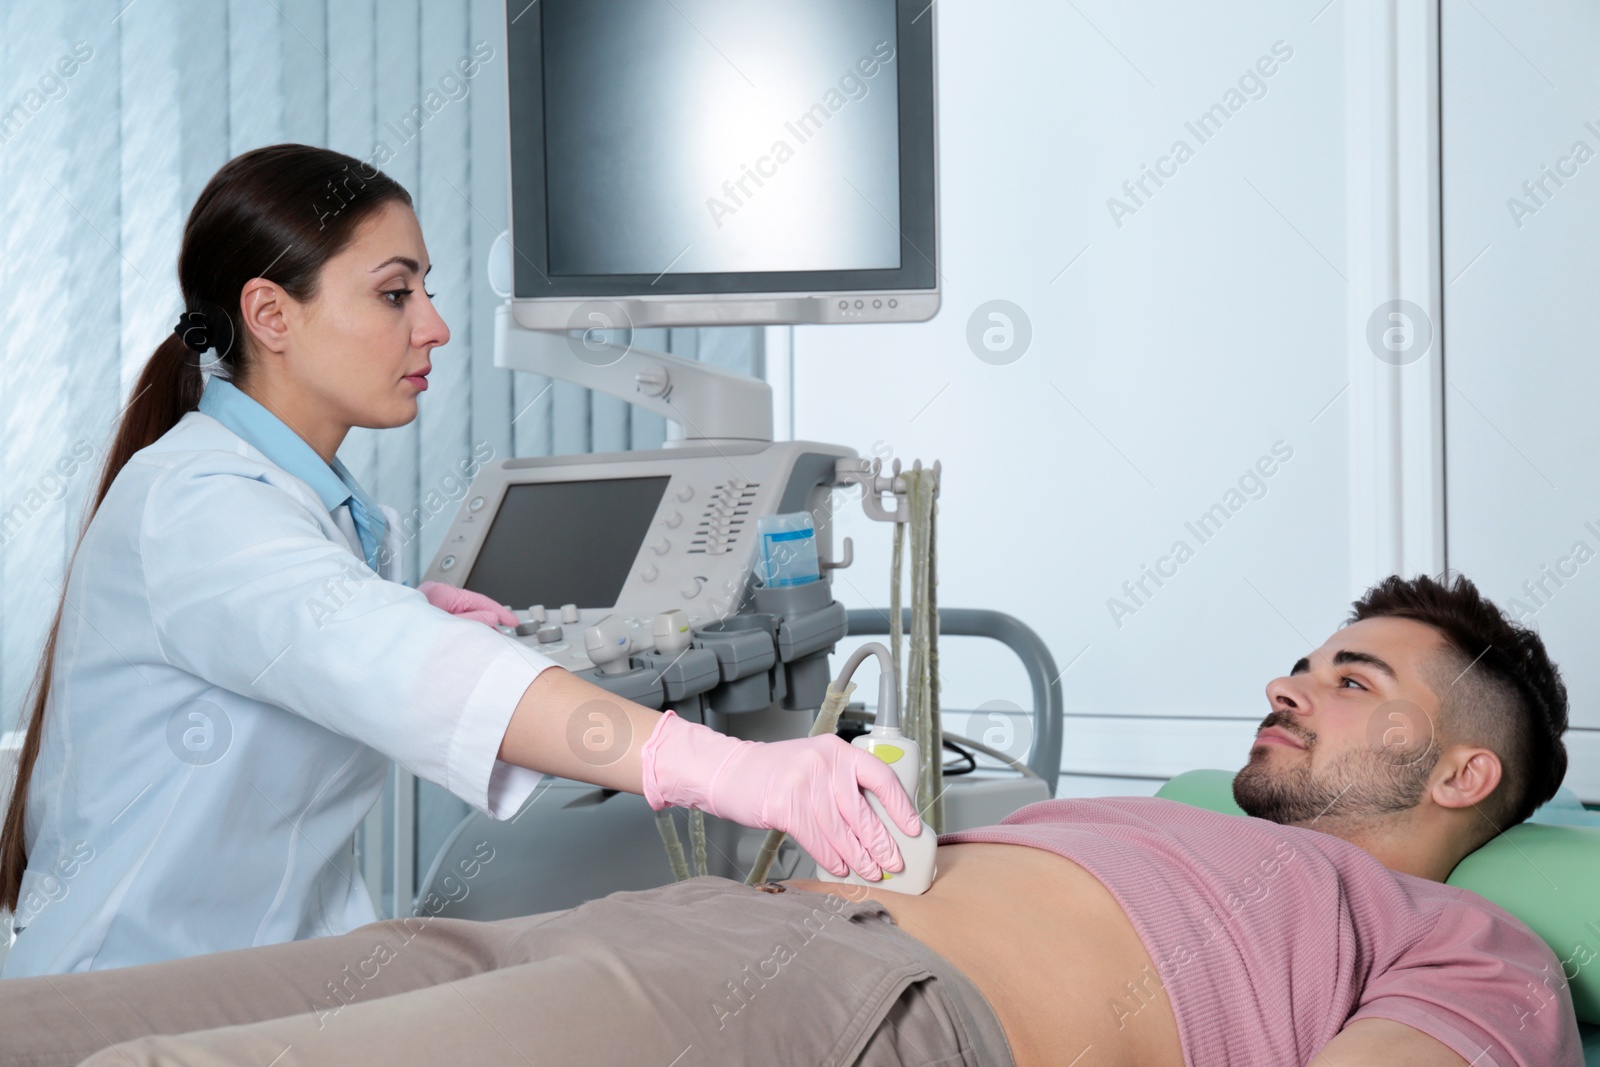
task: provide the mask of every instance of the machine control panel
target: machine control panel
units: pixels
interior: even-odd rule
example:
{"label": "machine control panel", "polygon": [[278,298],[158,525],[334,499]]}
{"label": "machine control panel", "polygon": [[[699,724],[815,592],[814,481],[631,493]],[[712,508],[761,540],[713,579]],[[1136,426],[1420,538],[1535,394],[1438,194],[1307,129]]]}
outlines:
{"label": "machine control panel", "polygon": [[599,667],[603,673],[627,670],[628,656],[659,650],[661,638],[691,631],[737,613],[745,603],[756,558],[758,519],[782,511],[812,510],[821,551],[831,552],[826,498],[837,459],[855,457],[854,450],[809,442],[774,442],[590,455],[505,460],[480,469],[423,579],[446,582],[485,594],[514,610],[518,624],[502,628],[573,671]]}

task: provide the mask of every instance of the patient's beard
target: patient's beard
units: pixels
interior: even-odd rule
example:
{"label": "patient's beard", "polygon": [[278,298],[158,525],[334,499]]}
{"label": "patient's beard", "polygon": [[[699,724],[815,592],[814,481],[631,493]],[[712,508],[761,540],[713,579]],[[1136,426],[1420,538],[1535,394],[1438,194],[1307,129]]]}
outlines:
{"label": "patient's beard", "polygon": [[1308,747],[1304,760],[1289,769],[1272,768],[1273,751],[1268,747],[1255,751],[1246,767],[1237,774],[1232,787],[1235,800],[1247,814],[1285,825],[1313,825],[1320,819],[1338,823],[1363,822],[1416,807],[1441,752],[1431,743],[1423,753],[1357,747],[1340,755],[1328,768],[1313,774]]}

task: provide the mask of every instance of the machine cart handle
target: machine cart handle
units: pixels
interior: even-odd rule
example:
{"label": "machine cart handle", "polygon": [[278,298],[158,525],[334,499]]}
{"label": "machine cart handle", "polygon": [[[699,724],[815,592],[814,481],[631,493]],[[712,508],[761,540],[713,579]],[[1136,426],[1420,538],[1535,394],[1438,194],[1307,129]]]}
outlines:
{"label": "machine cart handle", "polygon": [[[1047,784],[1051,796],[1055,795],[1060,772],[1063,719],[1064,707],[1059,672],[1048,648],[1036,632],[1014,616],[994,610],[963,608],[940,608],[939,613],[940,636],[987,637],[1006,645],[1022,662],[1032,687],[1035,724],[1034,738],[1026,764]],[[847,614],[848,636],[880,636],[889,633],[889,612],[882,609],[852,609]],[[909,634],[911,626],[910,608],[902,608],[902,630]]]}

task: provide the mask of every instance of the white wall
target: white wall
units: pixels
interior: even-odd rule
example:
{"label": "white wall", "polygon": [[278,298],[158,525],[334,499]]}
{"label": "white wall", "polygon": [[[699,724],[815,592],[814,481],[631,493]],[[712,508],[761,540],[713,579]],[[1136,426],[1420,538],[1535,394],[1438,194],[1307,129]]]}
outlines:
{"label": "white wall", "polygon": [[[1572,786],[1600,800],[1600,668],[1585,657],[1600,610],[1600,482],[1590,410],[1600,373],[1589,353],[1600,177],[1580,176],[1518,231],[1503,200],[1581,137],[1600,152],[1594,63],[1598,17],[1591,5],[1445,4],[1443,264],[1390,268],[1369,252],[1372,226],[1394,224],[1368,190],[1399,182],[1400,235],[1437,232],[1420,169],[1433,163],[1409,97],[1399,104],[1397,179],[1346,181],[1388,150],[1363,111],[1388,82],[1360,56],[1352,27],[1383,26],[1345,5],[1052,3],[939,4],[943,310],[926,325],[797,328],[794,341],[795,436],[848,442],[864,453],[943,460],[941,604],[1008,610],[1038,630],[1066,669],[1065,793],[1108,791],[1106,774],[1163,777],[1194,766],[1238,767],[1266,706],[1261,687],[1338,627],[1354,594],[1390,569],[1437,569],[1425,550],[1400,567],[1381,545],[1429,543],[1429,524],[1445,526],[1449,562],[1504,603],[1583,538],[1598,555],[1536,617],[1573,687]],[[1422,363],[1373,371],[1363,344],[1372,283],[1436,308],[1428,292],[1403,287],[1431,270],[1442,280],[1446,327]],[[1021,672],[979,646],[953,648],[944,664],[946,706],[969,709],[997,699],[1030,706]],[[1010,366],[982,362],[967,345],[968,318],[995,298],[1020,306],[1032,327],[1031,347]],[[1415,416],[1438,407],[1437,388],[1446,392],[1448,516],[1416,476],[1416,460],[1385,459],[1385,449],[1434,441]],[[888,531],[851,517],[859,563],[838,586],[853,607],[887,602]],[[1294,454],[1205,544],[1185,528],[1281,440]],[[1205,144],[1187,127],[1280,40],[1294,52]],[[1399,84],[1413,94],[1433,84],[1426,9],[1400,3]],[[1139,605],[1120,588],[1183,539],[1195,556]],[[1180,139],[1196,152],[1141,205],[1120,190]],[[1372,388],[1435,392],[1391,409]],[[1116,195],[1137,209],[1117,224],[1106,202]],[[1107,600],[1119,596],[1137,612],[1114,621]],[[1155,782],[1121,779],[1119,789],[1147,793]]]}
{"label": "white wall", "polygon": [[[797,328],[794,355],[796,437],[847,442],[865,453],[943,461],[940,603],[1004,609],[1040,631],[1066,672],[1066,769],[1085,773],[1164,776],[1196,766],[1239,767],[1266,706],[1262,686],[1335,629],[1348,606],[1346,293],[1341,19],[1312,5],[1232,4],[1225,13],[1181,4],[1050,3],[939,4],[943,310],[925,325]],[[946,657],[944,703],[968,709],[998,698],[1030,706],[1022,675],[1000,655],[963,647]],[[1019,305],[1032,325],[1031,347],[1010,366],[982,362],[966,343],[969,316],[995,298]],[[856,540],[858,564],[837,586],[853,607],[887,603],[888,529],[853,518],[840,526]],[[1279,441],[1293,456],[1204,544],[1184,526],[1219,501]],[[1275,45],[1292,53],[1204,144],[1186,126],[1218,101]],[[1195,153],[1140,206],[1120,188],[1182,139]],[[1182,540],[1195,555],[1139,605],[1121,590]],[[1113,195],[1137,209],[1117,222],[1106,204]],[[1115,621],[1107,601],[1116,596],[1136,611]]]}
{"label": "white wall", "polygon": [[[1442,6],[1445,311],[1449,559],[1538,628],[1565,674],[1572,700],[1574,778],[1590,783],[1590,800],[1600,793],[1600,664],[1593,655],[1600,615],[1600,438],[1595,409],[1600,390],[1600,365],[1594,357],[1597,317],[1594,290],[1600,275],[1600,121],[1600,9],[1589,3],[1569,2],[1523,5],[1495,0],[1449,0]],[[1559,167],[1576,174],[1531,196],[1521,188]],[[1595,158],[1561,164],[1580,140]]]}

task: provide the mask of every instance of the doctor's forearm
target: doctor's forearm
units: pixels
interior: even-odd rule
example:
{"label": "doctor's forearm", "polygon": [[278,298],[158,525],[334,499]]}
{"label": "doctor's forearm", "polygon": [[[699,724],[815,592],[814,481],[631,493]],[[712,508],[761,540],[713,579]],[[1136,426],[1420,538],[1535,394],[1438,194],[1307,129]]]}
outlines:
{"label": "doctor's forearm", "polygon": [[661,713],[614,695],[556,666],[543,670],[522,695],[506,729],[498,755],[500,760],[549,774],[634,793],[643,793],[640,752],[661,718]]}

